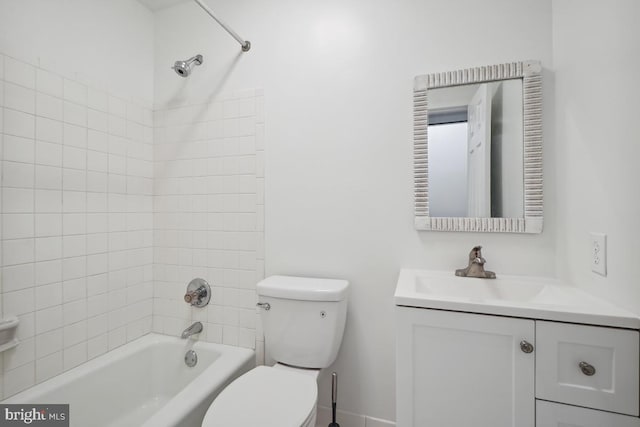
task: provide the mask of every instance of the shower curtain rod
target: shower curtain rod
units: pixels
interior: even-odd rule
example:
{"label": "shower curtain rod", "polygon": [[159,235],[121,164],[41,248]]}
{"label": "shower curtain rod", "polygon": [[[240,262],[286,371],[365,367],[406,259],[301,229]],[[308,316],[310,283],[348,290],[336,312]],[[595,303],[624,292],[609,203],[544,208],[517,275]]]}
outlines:
{"label": "shower curtain rod", "polygon": [[247,40],[243,40],[238,34],[229,27],[222,21],[214,15],[213,11],[205,4],[204,4],[203,0],[193,0],[208,14],[220,25],[242,46],[242,51],[245,52],[249,51],[251,47],[251,43]]}

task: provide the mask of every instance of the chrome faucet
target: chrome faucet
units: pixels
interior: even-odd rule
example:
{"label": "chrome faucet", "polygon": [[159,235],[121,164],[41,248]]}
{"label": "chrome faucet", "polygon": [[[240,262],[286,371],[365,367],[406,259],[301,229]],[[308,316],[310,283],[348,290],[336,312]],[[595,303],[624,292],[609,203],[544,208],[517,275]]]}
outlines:
{"label": "chrome faucet", "polygon": [[198,321],[194,323],[183,331],[181,336],[182,340],[190,337],[195,334],[202,332],[203,328],[203,327],[202,323]]}
{"label": "chrome faucet", "polygon": [[482,246],[474,246],[469,254],[469,259],[467,268],[461,269],[457,269],[455,272],[455,276],[495,279],[497,275],[493,272],[484,270],[484,265],[486,261],[482,256],[481,252]]}

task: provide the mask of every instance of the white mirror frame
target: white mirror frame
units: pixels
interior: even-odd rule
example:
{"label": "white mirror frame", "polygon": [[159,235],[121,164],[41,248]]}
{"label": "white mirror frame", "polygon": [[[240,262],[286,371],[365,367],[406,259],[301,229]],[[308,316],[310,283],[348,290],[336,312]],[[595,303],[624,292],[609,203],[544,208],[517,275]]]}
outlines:
{"label": "white mirror frame", "polygon": [[[543,226],[543,167],[542,144],[542,67],[539,61],[523,61],[416,76],[414,80],[414,160],[415,226],[417,230],[484,232],[534,233],[541,233]],[[523,104],[524,202],[524,218],[473,218],[429,217],[428,147],[427,141],[428,123],[428,89],[519,78],[523,79]]]}

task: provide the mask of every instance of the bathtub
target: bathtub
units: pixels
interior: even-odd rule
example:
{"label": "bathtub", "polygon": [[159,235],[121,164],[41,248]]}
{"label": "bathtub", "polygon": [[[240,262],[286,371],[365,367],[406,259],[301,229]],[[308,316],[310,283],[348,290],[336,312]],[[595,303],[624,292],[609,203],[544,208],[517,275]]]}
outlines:
{"label": "bathtub", "polygon": [[[70,404],[70,426],[75,427],[139,427],[200,426],[206,411],[217,394],[235,378],[254,367],[255,360],[253,351],[224,345],[199,342],[154,334],[149,334],[132,342],[2,401],[2,403],[48,404],[59,403]],[[185,366],[184,355],[191,348],[197,353],[198,363],[192,368]]]}

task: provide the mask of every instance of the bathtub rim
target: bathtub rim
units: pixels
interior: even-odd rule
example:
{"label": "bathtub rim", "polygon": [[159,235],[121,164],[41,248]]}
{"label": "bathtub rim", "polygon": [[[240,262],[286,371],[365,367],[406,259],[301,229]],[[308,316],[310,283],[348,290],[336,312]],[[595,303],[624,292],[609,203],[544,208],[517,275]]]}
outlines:
{"label": "bathtub rim", "polygon": [[[208,343],[196,340],[192,348],[197,351],[200,347],[210,347],[224,350],[215,362],[193,380],[170,400],[171,405],[166,405],[146,421],[141,427],[154,427],[163,425],[172,426],[180,426],[180,421],[184,419],[200,405],[203,399],[194,399],[194,395],[205,397],[211,395],[217,388],[218,393],[239,376],[255,367],[255,350],[221,344]],[[181,340],[180,338],[172,337],[176,340]]]}
{"label": "bathtub rim", "polygon": [[[180,420],[196,408],[204,398],[219,388],[219,391],[240,375],[255,366],[255,350],[221,344],[211,343],[192,339],[188,348],[217,351],[220,355],[215,361],[170,399],[168,403],[146,421],[143,426],[161,425],[156,422],[161,419],[163,425],[179,425]],[[180,343],[184,345],[186,352],[188,342],[177,337],[154,333],[150,333],[88,361],[71,369],[26,389],[1,401],[2,404],[22,403],[29,404],[42,396],[81,378],[91,372],[121,360],[133,354],[156,344],[169,343]],[[203,396],[196,400],[195,396]]]}

